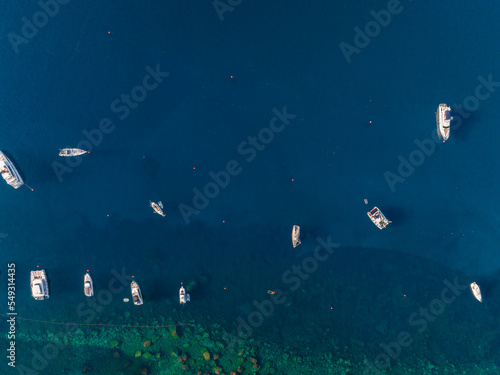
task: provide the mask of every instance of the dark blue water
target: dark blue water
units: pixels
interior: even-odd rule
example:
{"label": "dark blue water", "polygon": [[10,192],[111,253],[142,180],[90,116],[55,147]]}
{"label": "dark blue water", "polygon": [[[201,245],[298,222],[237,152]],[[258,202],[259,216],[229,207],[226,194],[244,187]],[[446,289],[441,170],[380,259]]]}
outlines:
{"label": "dark blue water", "polygon": [[[6,280],[7,263],[16,262],[18,314],[44,320],[80,321],[76,308],[84,299],[81,289],[83,274],[90,269],[97,289],[107,287],[113,270],[133,275],[143,290],[145,305],[140,312],[121,301],[129,295],[128,283],[99,315],[102,322],[114,322],[125,308],[148,321],[162,313],[182,321],[177,305],[179,283],[197,281],[190,306],[190,319],[205,324],[216,321],[233,328],[235,319],[251,311],[253,300],[267,298],[267,289],[288,289],[290,305],[266,323],[266,334],[255,333],[282,347],[299,346],[299,334],[319,353],[335,351],[321,332],[333,332],[338,347],[353,345],[357,359],[376,357],[379,343],[393,338],[382,326],[400,326],[417,307],[427,304],[443,289],[443,280],[459,277],[463,284],[483,280],[487,301],[478,307],[472,297],[453,306],[455,313],[441,319],[451,325],[464,311],[484,317],[483,328],[460,327],[464,336],[471,330],[485,350],[462,361],[487,370],[499,352],[498,342],[478,334],[497,321],[495,300],[500,259],[498,252],[498,136],[500,73],[498,66],[499,5],[445,2],[436,4],[402,1],[387,22],[363,47],[355,46],[355,27],[365,30],[375,13],[388,8],[385,2],[327,4],[293,1],[282,4],[258,4],[243,1],[219,17],[211,1],[204,4],[108,1],[104,4],[65,3],[33,36],[18,44],[9,41],[9,32],[22,37],[22,17],[32,20],[41,5],[25,1],[2,6],[0,149],[10,156],[33,191],[0,185],[2,286]],[[341,248],[314,271],[297,292],[282,280],[284,272],[314,253],[316,238],[330,236]],[[29,294],[28,272],[38,266],[47,270],[51,286],[51,300],[36,304]],[[455,123],[448,142],[435,141],[435,111],[440,103],[451,105]],[[193,206],[194,191],[213,186],[211,174],[226,170],[229,162],[235,171],[200,207]],[[371,223],[365,212],[378,205],[393,224],[381,232]],[[463,360],[440,347],[440,361],[412,347],[414,358],[425,358],[436,366]],[[390,291],[382,300],[374,297],[385,290],[413,291],[414,301],[404,309]],[[56,156],[62,147],[91,148],[91,154],[73,161]],[[289,239],[293,224],[302,226],[303,244],[294,250]],[[148,201],[163,201],[166,218],[154,214]],[[440,342],[447,337],[444,322],[429,341]],[[346,59],[339,45],[344,42],[358,49]],[[197,211],[186,220],[179,208],[182,203]],[[121,95],[145,94],[128,105]],[[107,134],[96,131],[102,121],[108,122]],[[341,313],[330,315],[331,304],[339,304]],[[276,114],[289,113],[284,124]],[[352,319],[374,309],[368,318]],[[440,346],[423,340],[420,347]],[[426,144],[425,154],[417,145]],[[417,362],[408,365],[418,371]]]}

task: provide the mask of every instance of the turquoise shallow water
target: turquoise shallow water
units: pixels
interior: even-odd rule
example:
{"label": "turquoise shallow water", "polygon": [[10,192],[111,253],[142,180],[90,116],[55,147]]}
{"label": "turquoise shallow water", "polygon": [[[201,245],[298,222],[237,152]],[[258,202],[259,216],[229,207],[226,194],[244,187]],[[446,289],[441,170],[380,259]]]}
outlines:
{"label": "turquoise shallow water", "polygon": [[[343,351],[352,361],[375,360],[381,347],[406,327],[411,314],[440,295],[444,280],[458,278],[464,286],[475,280],[482,285],[485,301],[481,306],[467,295],[440,315],[433,329],[416,336],[407,353],[394,361],[418,372],[421,367],[477,364],[480,372],[494,365],[499,350],[496,327],[499,258],[497,254],[498,154],[496,146],[500,73],[496,45],[499,10],[497,5],[440,3],[431,7],[421,2],[389,2],[393,13],[379,31],[373,20],[387,15],[388,2],[322,4],[293,1],[285,5],[236,2],[220,18],[210,1],[200,6],[185,1],[161,6],[153,2],[127,3],[112,1],[102,5],[60,4],[44,25],[41,4],[24,2],[3,6],[2,18],[0,148],[10,156],[34,191],[0,186],[1,285],[6,284],[7,263],[16,263],[18,314],[63,322],[86,319],[77,308],[85,300],[81,291],[82,275],[90,268],[97,289],[105,290],[115,271],[125,270],[141,284],[145,300],[143,311],[123,306],[122,298],[128,297],[128,285],[98,315],[101,322],[154,321],[160,314],[177,322],[189,319],[206,328],[215,322],[235,333],[238,319],[251,313],[255,302],[268,298],[267,290],[284,289],[288,302],[251,336],[273,344],[278,353],[292,348],[306,358]],[[318,239],[330,236],[341,248],[307,275],[296,291],[286,272],[313,255]],[[50,280],[51,300],[36,304],[29,294],[28,274],[38,266],[46,269]],[[449,142],[434,142],[435,110],[440,102],[452,106],[455,123]],[[20,325],[19,361],[28,361],[30,350],[42,344],[28,341],[48,327],[31,327]],[[69,373],[68,362],[82,369],[93,355],[62,354],[49,366],[51,373]],[[59,147],[92,146],[92,153],[73,163],[57,156]],[[175,300],[181,282],[198,284],[186,309],[179,310]],[[376,204],[393,223],[380,232],[365,215]],[[213,193],[213,175],[227,169],[230,162],[233,175]],[[292,249],[289,235],[293,224],[302,226],[303,244]],[[23,18],[41,25],[34,36],[23,36]],[[167,217],[155,216],[147,202],[162,200]],[[196,208],[193,203],[196,189],[214,196]],[[178,206],[183,204],[196,210],[187,223]],[[340,47],[343,42],[357,49],[347,61]],[[373,37],[356,40],[357,27]],[[90,354],[101,347],[87,337]],[[13,33],[26,39],[13,47]],[[109,125],[100,136],[96,130],[103,121]],[[446,347],[452,326],[455,345]],[[479,316],[473,323],[462,320],[469,315]],[[465,359],[455,355],[470,350]],[[400,299],[407,293],[412,302]]]}

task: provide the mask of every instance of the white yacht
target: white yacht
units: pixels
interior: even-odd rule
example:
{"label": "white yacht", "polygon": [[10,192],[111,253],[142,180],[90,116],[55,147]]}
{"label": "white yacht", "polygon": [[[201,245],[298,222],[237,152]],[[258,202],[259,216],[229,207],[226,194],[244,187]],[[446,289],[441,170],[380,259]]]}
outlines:
{"label": "white yacht", "polygon": [[301,244],[300,237],[300,226],[296,225],[294,225],[292,231],[292,240],[293,246],[294,248]]}
{"label": "white yacht", "polygon": [[383,214],[378,207],[374,207],[372,210],[367,213],[367,214],[374,224],[381,230],[385,228],[391,221],[387,220],[387,219]]}
{"label": "white yacht", "polygon": [[94,295],[93,282],[91,277],[89,273],[86,273],[84,276],[84,292],[87,297],[91,297]]}
{"label": "white yacht", "polygon": [[76,148],[63,148],[65,149],[61,149],[58,156],[69,157],[82,155],[91,152],[84,150]]}
{"label": "white yacht", "polygon": [[16,189],[23,185],[24,183],[21,177],[11,161],[0,151],[0,173],[4,179],[8,184]]}
{"label": "white yacht", "polygon": [[190,302],[190,296],[188,293],[187,295],[185,289],[181,284],[181,287],[179,291],[179,300],[180,304],[185,304],[188,302]]}
{"label": "white yacht", "polygon": [[449,138],[450,132],[450,124],[453,117],[451,117],[451,108],[445,104],[440,104],[436,113],[437,132],[439,137],[445,141]]}
{"label": "white yacht", "polygon": [[48,284],[46,276],[45,270],[37,270],[35,271],[31,271],[30,283],[32,295],[36,300],[43,300],[49,298],[49,293]]}
{"label": "white yacht", "polygon": [[480,302],[482,302],[482,297],[481,293],[480,288],[476,282],[474,282],[470,284],[470,286],[471,290],[475,298]]}
{"label": "white yacht", "polygon": [[157,203],[150,201],[150,205],[156,213],[164,217],[166,216],[163,212],[163,206],[161,201],[160,201]]}
{"label": "white yacht", "polygon": [[138,284],[134,281],[132,281],[131,284],[131,291],[133,302],[136,305],[141,305],[143,304],[143,300],[141,291]]}

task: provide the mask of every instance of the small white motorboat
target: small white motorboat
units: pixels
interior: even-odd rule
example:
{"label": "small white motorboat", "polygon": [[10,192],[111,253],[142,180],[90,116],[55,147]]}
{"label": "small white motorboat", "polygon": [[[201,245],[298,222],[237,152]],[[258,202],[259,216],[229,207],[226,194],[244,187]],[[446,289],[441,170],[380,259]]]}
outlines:
{"label": "small white motorboat", "polygon": [[32,295],[36,300],[43,300],[49,298],[49,292],[47,279],[46,275],[45,270],[39,270],[35,271],[31,271],[30,278],[30,283]]}
{"label": "small white motorboat", "polygon": [[61,149],[58,156],[69,157],[82,155],[91,152],[84,150],[76,148],[63,148],[65,149]]}
{"label": "small white motorboat", "polygon": [[367,214],[373,223],[381,230],[385,228],[391,221],[387,220],[387,219],[383,214],[378,207],[374,207],[371,211],[367,213]]}
{"label": "small white motorboat", "polygon": [[182,285],[179,291],[179,298],[180,304],[185,304],[188,302],[190,302],[190,296],[188,293],[187,295],[185,289]]}
{"label": "small white motorboat", "polygon": [[132,281],[131,284],[131,293],[134,305],[141,305],[143,304],[143,300],[141,291],[138,284],[134,281]]}
{"label": "small white motorboat", "polygon": [[84,277],[84,292],[87,297],[92,297],[94,294],[93,286],[93,282],[89,273],[86,273]]}
{"label": "small white motorboat", "polygon": [[292,240],[293,246],[294,248],[301,244],[300,237],[300,226],[296,225],[293,225],[292,234]]}
{"label": "small white motorboat", "polygon": [[160,201],[157,203],[150,201],[150,205],[156,213],[164,217],[166,216],[163,212],[163,206],[161,201]]}
{"label": "small white motorboat", "polygon": [[482,302],[482,297],[480,288],[476,282],[474,282],[470,284],[470,286],[471,290],[475,298],[480,302]]}

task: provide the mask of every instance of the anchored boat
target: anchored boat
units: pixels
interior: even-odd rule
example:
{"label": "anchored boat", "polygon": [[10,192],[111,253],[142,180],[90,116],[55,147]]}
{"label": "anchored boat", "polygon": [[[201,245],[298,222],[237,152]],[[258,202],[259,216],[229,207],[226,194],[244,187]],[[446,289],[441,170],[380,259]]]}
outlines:
{"label": "anchored boat", "polygon": [[156,213],[164,217],[166,216],[163,212],[163,206],[161,201],[160,201],[157,203],[150,201],[150,205]]}
{"label": "anchored boat", "polygon": [[185,304],[190,301],[190,296],[188,293],[187,295],[185,289],[182,285],[179,291],[179,300],[180,304]]}
{"label": "anchored boat", "polygon": [[367,213],[367,214],[375,225],[381,230],[385,228],[391,221],[387,220],[387,219],[383,214],[378,207],[374,207],[371,211]]}
{"label": "anchored boat", "polygon": [[15,167],[11,161],[0,151],[0,173],[4,179],[8,184],[16,189],[23,185],[24,183],[20,175]]}
{"label": "anchored boat", "polygon": [[94,294],[93,286],[93,282],[91,277],[89,273],[86,273],[84,277],[84,292],[87,297],[92,297]]}
{"label": "anchored boat", "polygon": [[143,300],[141,291],[138,284],[134,281],[132,281],[131,284],[131,292],[133,300],[133,303],[136,305],[141,305],[143,304]]}
{"label": "anchored boat", "polygon": [[90,152],[88,151],[76,148],[63,148],[65,149],[61,149],[59,153],[59,156],[69,157],[82,155]]}
{"label": "anchored boat", "polygon": [[439,137],[445,141],[449,138],[450,132],[450,124],[453,117],[451,117],[451,108],[445,104],[440,104],[436,113],[437,131]]}
{"label": "anchored boat", "polygon": [[36,300],[43,300],[49,298],[49,293],[48,284],[46,276],[45,270],[38,270],[34,271],[31,271],[30,279],[30,283],[32,295]]}
{"label": "anchored boat", "polygon": [[471,290],[475,298],[480,302],[482,302],[482,297],[481,293],[480,288],[476,282],[474,282],[470,284],[470,286]]}
{"label": "anchored boat", "polygon": [[300,237],[300,226],[296,225],[294,225],[292,231],[292,240],[293,246],[294,248],[301,244]]}

